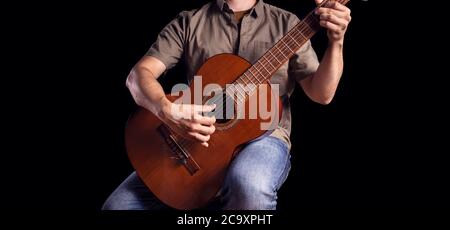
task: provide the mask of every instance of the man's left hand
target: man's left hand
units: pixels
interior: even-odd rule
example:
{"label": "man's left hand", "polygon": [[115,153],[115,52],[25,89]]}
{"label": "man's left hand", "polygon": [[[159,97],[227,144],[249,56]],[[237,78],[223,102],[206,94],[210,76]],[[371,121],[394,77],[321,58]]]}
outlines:
{"label": "man's left hand", "polygon": [[[349,8],[335,1],[330,1],[325,5],[317,9],[315,13],[320,16],[320,25],[328,30],[327,34],[329,39],[330,43],[343,43],[345,33],[347,29],[348,25],[351,20],[351,13]],[[315,0],[316,4],[320,4],[323,0]]]}

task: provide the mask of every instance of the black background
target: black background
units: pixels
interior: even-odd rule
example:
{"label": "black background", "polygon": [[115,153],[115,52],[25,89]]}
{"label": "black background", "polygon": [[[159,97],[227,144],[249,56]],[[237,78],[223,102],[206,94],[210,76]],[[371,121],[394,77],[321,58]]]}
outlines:
{"label": "black background", "polygon": [[[6,98],[12,105],[9,114],[20,122],[6,122],[6,126],[14,126],[10,134],[14,160],[6,168],[11,185],[9,191],[18,198],[4,201],[12,207],[59,210],[77,210],[95,218],[106,198],[132,170],[125,151],[123,130],[127,117],[136,108],[125,86],[125,80],[131,68],[146,52],[162,28],[182,10],[196,8],[209,1],[186,1],[167,0],[156,2],[73,2],[18,6],[20,14],[8,17],[15,44],[10,59],[16,66],[7,68],[19,82],[4,87],[5,91],[13,91]],[[345,71],[334,101],[326,107],[310,102],[298,87],[291,99],[293,109],[292,156],[292,170],[279,195],[279,209],[284,212],[315,208],[358,208],[435,207],[448,205],[446,186],[448,182],[445,143],[448,133],[442,99],[445,92],[438,81],[441,76],[434,67],[441,64],[427,51],[434,50],[422,38],[418,16],[411,14],[407,17],[400,16],[394,6],[371,0],[364,2],[355,0],[350,3],[353,19],[346,36],[345,49]],[[301,18],[311,9],[313,1],[283,0],[267,2],[295,13]],[[313,46],[320,57],[326,47],[326,34],[322,32],[313,37]],[[175,69],[161,79],[166,86],[183,77],[182,69]],[[405,23],[406,19],[416,23]]]}

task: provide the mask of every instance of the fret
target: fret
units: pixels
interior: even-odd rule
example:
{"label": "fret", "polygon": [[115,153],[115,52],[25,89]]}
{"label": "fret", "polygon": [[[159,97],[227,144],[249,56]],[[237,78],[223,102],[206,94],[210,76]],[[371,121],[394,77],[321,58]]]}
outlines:
{"label": "fret", "polygon": [[[255,83],[253,81],[252,78],[248,78],[250,82],[245,83],[248,84],[250,83],[253,84]],[[257,79],[257,78],[256,77],[256,79]]]}
{"label": "fret", "polygon": [[[237,84],[235,88],[236,88],[236,90],[240,95],[241,96],[245,98],[245,89],[243,88],[243,84]],[[239,87],[243,90],[241,91],[239,91],[238,87]]]}
{"label": "fret", "polygon": [[248,87],[250,87],[249,96],[250,94],[250,93],[254,91],[256,87],[256,86],[257,85],[253,84]]}
{"label": "fret", "polygon": [[287,58],[284,54],[277,46],[277,43],[274,47],[286,58]]}
{"label": "fret", "polygon": [[271,49],[267,52],[272,56],[273,56],[278,63],[281,64],[281,63],[276,56],[272,53],[272,49]]}
{"label": "fret", "polygon": [[279,64],[280,63],[281,63],[282,60],[283,62],[283,58],[280,53],[280,52],[275,49],[275,47],[272,47],[272,49],[274,49],[273,55]]}
{"label": "fret", "polygon": [[301,46],[296,40],[296,39],[292,37],[292,36],[290,32],[286,35],[289,37],[294,41],[297,46]]}
{"label": "fret", "polygon": [[[260,66],[261,64],[263,68],[270,76],[271,72],[272,71],[270,71],[265,67],[266,66],[262,64],[264,63],[260,62]],[[261,59],[260,58],[260,60],[261,60]],[[259,61],[258,60],[258,62],[259,62]]]}
{"label": "fret", "polygon": [[296,35],[293,36],[296,36],[296,40],[299,40],[302,44],[303,45],[307,40],[301,33],[298,29],[299,28],[295,28]]}
{"label": "fret", "polygon": [[244,74],[245,78],[242,78],[242,82],[244,85],[251,81],[251,78],[247,75]]}
{"label": "fret", "polygon": [[292,53],[296,53],[289,47],[290,46],[286,44],[284,40],[285,39],[281,39],[281,41]]}
{"label": "fret", "polygon": [[[305,40],[306,41],[309,39],[301,32],[303,31],[299,31],[299,33]],[[297,30],[298,30],[298,29],[297,28]]]}
{"label": "fret", "polygon": [[[243,89],[242,85],[244,84],[239,83],[238,84],[234,84],[234,88],[235,88],[237,93],[236,95],[238,96],[238,100],[240,95],[244,101],[245,99],[245,89],[244,92],[239,91],[238,86],[239,86]],[[237,80],[236,81],[237,83]]]}
{"label": "fret", "polygon": [[[319,21],[318,20],[315,16],[311,15],[309,15],[302,23],[300,26],[303,26],[302,30],[303,29],[305,29],[305,32],[308,31],[308,28],[310,29],[309,33],[311,34],[308,36],[312,36],[316,31],[320,29]],[[305,26],[309,27],[307,28]]]}
{"label": "fret", "polygon": [[254,72],[251,71],[252,68],[249,68],[248,71],[255,79],[256,77],[256,75],[252,73]]}
{"label": "fret", "polygon": [[[248,79],[250,79],[250,78],[247,74],[248,71],[246,71],[246,73],[245,71],[243,75]],[[249,69],[249,71],[250,71],[250,70]]]}
{"label": "fret", "polygon": [[[256,70],[260,75],[264,77],[264,76],[257,67],[258,66],[254,65],[253,68],[256,69]],[[258,80],[258,83],[262,83],[260,82],[258,77],[255,78]]]}
{"label": "fret", "polygon": [[[256,76],[257,75],[253,74],[254,73],[250,70],[254,67],[252,67],[248,69],[248,73],[249,71],[251,75],[253,75],[254,78],[258,79]],[[262,82],[259,82],[259,79],[258,81],[258,83],[260,83]],[[252,84],[255,85],[257,84]]]}
{"label": "fret", "polygon": [[[238,99],[242,99],[243,100],[239,102],[241,102],[245,101],[246,95],[245,97],[246,93],[245,95],[245,90],[242,85],[243,84],[239,84],[235,85],[235,88],[237,93],[236,95]],[[242,91],[241,91],[237,88],[240,87]]]}
{"label": "fret", "polygon": [[242,97],[238,94],[234,94],[236,95],[237,103],[237,104],[242,103],[246,102],[245,101],[245,96]]}
{"label": "fret", "polygon": [[271,61],[267,61],[269,60],[264,56],[266,55],[263,55],[262,58],[272,66],[273,70],[276,70],[276,67],[272,65]]}
{"label": "fret", "polygon": [[309,31],[312,32],[314,31],[310,24],[309,24],[305,22],[304,21],[302,30],[305,30],[302,32],[308,32],[308,27],[309,29]]}
{"label": "fret", "polygon": [[229,92],[228,90],[227,95],[230,95],[228,94],[232,93],[234,94],[233,101],[236,101],[237,103],[241,103],[245,101],[245,97],[243,98],[237,93],[235,93],[240,91],[236,89],[238,88],[235,87],[236,90],[234,92]]}

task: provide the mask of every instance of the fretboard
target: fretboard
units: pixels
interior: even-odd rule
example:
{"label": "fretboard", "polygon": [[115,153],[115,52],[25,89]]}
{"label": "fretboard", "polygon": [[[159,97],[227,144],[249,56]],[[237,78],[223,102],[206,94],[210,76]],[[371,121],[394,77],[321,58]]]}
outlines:
{"label": "fretboard", "polygon": [[[235,84],[240,84],[245,86],[252,85],[256,86],[267,81],[276,71],[294,55],[315,33],[319,31],[321,27],[320,25],[318,16],[314,13],[315,9],[307,15],[304,19],[297,24],[261,57],[235,81]],[[346,4],[349,0],[337,0],[342,4]],[[326,4],[330,0],[324,0],[318,7]],[[247,89],[247,94],[255,89]]]}

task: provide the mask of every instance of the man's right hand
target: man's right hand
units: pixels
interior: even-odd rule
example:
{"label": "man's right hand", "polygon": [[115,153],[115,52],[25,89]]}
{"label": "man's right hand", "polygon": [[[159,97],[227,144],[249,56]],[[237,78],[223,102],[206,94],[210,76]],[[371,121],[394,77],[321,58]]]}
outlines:
{"label": "man's right hand", "polygon": [[167,100],[163,105],[159,114],[158,115],[161,120],[172,130],[186,138],[198,141],[204,146],[207,147],[209,146],[208,142],[210,138],[210,135],[214,133],[215,129],[214,123],[216,122],[215,117],[210,117],[202,116],[201,114],[206,112],[210,112],[215,109],[215,105],[203,105],[181,104],[176,104],[171,102]]}

